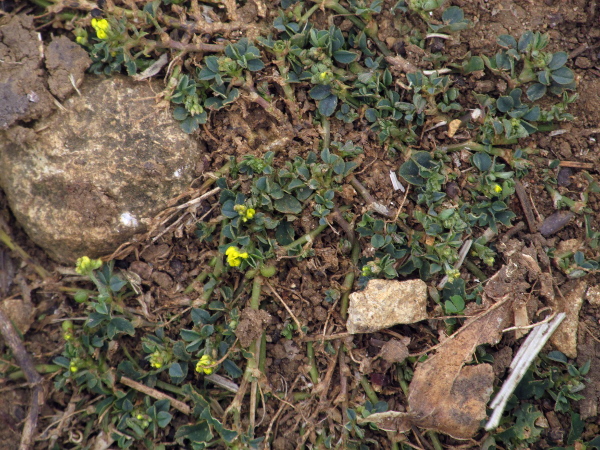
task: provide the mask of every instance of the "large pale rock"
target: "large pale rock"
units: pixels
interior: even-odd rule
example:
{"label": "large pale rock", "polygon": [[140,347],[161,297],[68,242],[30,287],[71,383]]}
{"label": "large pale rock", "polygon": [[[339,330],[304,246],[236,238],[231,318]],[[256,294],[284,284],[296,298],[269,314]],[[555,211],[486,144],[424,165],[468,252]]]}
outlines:
{"label": "large pale rock", "polygon": [[374,279],[369,281],[367,286],[364,290],[350,294],[350,301],[348,313],[347,329],[348,333],[363,333],[372,332],[399,324],[405,324],[417,322],[428,318],[426,310],[427,298],[427,285],[421,280],[401,281]]}
{"label": "large pale rock", "polygon": [[93,77],[87,79],[81,87],[81,96],[73,96],[63,104],[66,109],[38,122],[35,134],[30,128],[14,127],[0,136],[0,185],[5,191],[14,215],[34,242],[46,250],[51,257],[63,263],[72,263],[82,255],[94,257],[113,252],[117,246],[137,233],[145,231],[147,222],[173,198],[186,189],[194,177],[194,168],[202,154],[203,145],[183,132],[167,111],[155,109],[154,96],[162,88],[144,83],[136,83],[125,77],[118,76],[108,79]]}

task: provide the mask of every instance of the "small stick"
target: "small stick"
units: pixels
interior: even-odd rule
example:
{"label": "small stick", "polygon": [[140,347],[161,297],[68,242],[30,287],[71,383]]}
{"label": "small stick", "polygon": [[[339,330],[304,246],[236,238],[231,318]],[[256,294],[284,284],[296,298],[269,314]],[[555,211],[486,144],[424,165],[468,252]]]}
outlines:
{"label": "small stick", "polygon": [[119,379],[121,383],[147,395],[158,400],[169,400],[172,406],[179,411],[186,415],[190,415],[192,411],[190,407],[184,403],[169,396],[160,391],[149,387],[141,383],[135,381],[124,376]]}
{"label": "small stick", "polygon": [[5,225],[3,221],[0,224],[0,242],[4,243],[8,248],[16,253],[26,263],[32,266],[33,269],[37,272],[40,277],[44,278],[48,278],[50,275],[45,269],[34,261],[32,257],[28,255],[26,251],[13,241],[7,233],[2,229],[2,225]]}
{"label": "small stick", "polygon": [[12,325],[10,320],[2,310],[0,310],[0,333],[11,350],[18,364],[24,373],[27,380],[32,387],[29,410],[22,432],[19,450],[28,450],[33,448],[33,440],[35,431],[37,427],[40,405],[44,403],[42,386],[41,384],[42,378],[35,369],[34,363],[24,346],[16,331]]}
{"label": "small stick", "polygon": [[361,196],[367,201],[369,208],[382,215],[388,218],[394,218],[394,214],[390,212],[388,208],[375,200],[375,199],[361,183],[360,183],[354,176],[350,178],[350,183]]}
{"label": "small stick", "polygon": [[515,188],[516,192],[521,204],[529,229],[530,233],[535,233],[537,230],[537,222],[532,212],[533,206],[531,203],[523,186],[519,181],[515,181]]}
{"label": "small stick", "polygon": [[[473,241],[474,240],[470,239],[465,241],[459,252],[457,261],[455,263],[453,268],[457,270],[461,267],[472,245]],[[442,290],[447,283],[449,279],[448,275],[445,275],[438,285],[436,289]]]}
{"label": "small stick", "polygon": [[502,241],[506,241],[519,232],[525,228],[525,223],[521,221],[522,222],[519,222],[508,230],[505,234],[501,236],[500,240]]}
{"label": "small stick", "polygon": [[533,361],[548,340],[567,315],[564,313],[559,313],[551,322],[542,324],[529,334],[525,341],[515,356],[510,366],[511,373],[494,399],[488,406],[494,410],[489,420],[485,426],[487,431],[497,428],[509,398]]}
{"label": "small stick", "polygon": [[596,167],[593,163],[589,163],[574,161],[560,161],[559,164],[560,167],[565,167],[590,170],[594,169]]}
{"label": "small stick", "polygon": [[264,282],[269,288],[273,294],[277,299],[279,299],[296,324],[299,332],[301,336],[304,336],[304,332],[302,331],[302,327],[300,323],[296,317],[288,306],[283,299],[273,288],[268,281],[265,280]]}

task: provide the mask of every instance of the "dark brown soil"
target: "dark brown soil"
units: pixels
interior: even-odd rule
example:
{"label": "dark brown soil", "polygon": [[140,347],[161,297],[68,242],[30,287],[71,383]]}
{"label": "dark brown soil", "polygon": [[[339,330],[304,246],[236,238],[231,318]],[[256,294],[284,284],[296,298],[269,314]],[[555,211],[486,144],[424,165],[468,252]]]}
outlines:
{"label": "dark brown soil", "polygon": [[[492,54],[496,49],[496,36],[503,34],[520,35],[525,29],[550,33],[550,51],[564,50],[573,56],[569,63],[576,74],[580,98],[571,108],[575,122],[560,124],[567,132],[554,136],[538,133],[520,145],[540,149],[533,166],[522,183],[535,208],[536,217],[550,217],[556,210],[543,182],[551,159],[591,164],[590,174],[598,181],[600,117],[600,8],[595,0],[501,0],[477,1],[455,0],[450,3],[461,7],[475,26],[445,44],[445,51],[454,58],[469,52]],[[267,330],[267,382],[274,391],[305,388],[310,382],[306,344],[295,334],[293,340],[282,339],[281,332],[292,319],[280,300],[284,300],[300,323],[308,327],[308,336],[329,335],[346,331],[336,303],[325,301],[327,289],[339,289],[351,267],[350,259],[337,248],[338,237],[329,229],[314,244],[315,255],[302,261],[281,260],[277,277],[270,282],[281,299],[264,289],[264,311],[243,313],[238,330],[239,340],[248,343]],[[437,323],[397,326],[391,331],[314,344],[317,364],[323,380],[321,398],[296,402],[295,408],[285,408],[272,432],[272,449],[293,449],[302,441],[314,443],[321,423],[340,425],[343,421],[339,406],[348,400],[340,394],[351,396],[353,405],[364,404],[365,398],[358,379],[364,374],[393,410],[402,411],[407,403],[391,369],[395,349],[386,344],[393,336],[410,336],[410,352],[424,351],[438,334]],[[27,349],[39,365],[48,363],[61,352],[60,318],[82,316],[83,312],[61,288],[75,285],[60,274],[62,270],[28,239],[12,216],[4,196],[0,190],[0,227],[39,264],[54,275],[43,283],[29,262],[0,245],[0,298],[32,299],[36,314],[29,319],[31,327],[24,337]],[[213,255],[208,247],[198,244],[194,224],[164,234],[157,242],[141,242],[119,255],[122,265],[140,276],[146,320],[155,321],[180,312],[200,297],[201,285],[190,293],[183,292]],[[232,156],[261,155],[268,150],[284,152],[289,159],[319,150],[320,133],[309,120],[282,128],[262,109],[240,101],[229,110],[215,114],[201,137],[207,144],[208,155],[203,172],[219,170]],[[392,160],[370,130],[332,121],[331,140],[352,140],[365,149],[364,164],[356,176],[378,201],[384,204],[399,205],[403,198],[393,191],[388,178],[389,171],[397,168],[402,157]],[[598,405],[600,400],[600,306],[584,302],[578,332],[578,365],[591,360],[590,380],[576,409],[586,418],[586,437],[590,439],[599,433]],[[0,382],[0,415],[0,448],[17,449],[28,405],[28,386],[6,379]],[[52,376],[45,377],[46,402],[42,409],[38,430],[42,439],[35,448],[47,448],[49,436],[44,430],[60,419],[73,399],[52,389]],[[59,71],[46,63],[52,79],[40,78],[38,69],[21,82],[40,93],[40,108],[55,108],[42,93],[52,91],[57,98],[64,98],[67,87],[60,86]],[[263,8],[265,1],[249,1],[236,13],[246,21],[261,24],[253,32],[276,17],[276,8]],[[391,47],[401,39],[398,20],[388,11],[395,1],[386,1],[379,25],[379,38]],[[576,200],[588,182],[577,168],[562,173],[561,192]],[[506,336],[495,353],[495,376],[502,376],[519,342]],[[550,238],[549,246],[586,235],[582,217],[576,217]],[[67,419],[57,440],[60,448],[72,448],[87,419]],[[0,86],[0,112],[8,108],[16,118],[19,108],[11,87]],[[282,404],[271,399],[259,415],[266,414],[259,429],[264,432]],[[589,195],[594,229],[600,229],[600,196]],[[0,373],[13,363],[8,350],[1,344]],[[408,52],[406,58],[421,69],[430,69],[419,54]],[[18,120],[33,120],[46,113],[36,110],[0,126],[6,128]],[[516,197],[510,207],[518,215],[513,224],[525,220],[522,206]],[[514,237],[534,247],[537,238],[523,230]],[[383,432],[368,436],[382,448],[391,448]],[[362,202],[351,189],[341,195],[348,205]],[[463,443],[449,439],[443,445],[476,448],[479,442]],[[311,231],[315,219],[308,214],[302,221],[303,231]],[[568,280],[555,269],[554,284],[560,289]],[[349,386],[340,386],[337,366],[346,371]],[[300,107],[309,116],[312,104],[299,96]],[[584,279],[590,287],[600,283],[600,276],[593,274]],[[350,348],[351,359],[338,356],[342,344]],[[430,150],[436,143],[425,135],[421,148]],[[63,30],[42,29],[44,39],[49,41],[51,32]],[[315,20],[326,26],[324,14],[316,13]],[[37,22],[32,20],[24,25],[32,33]],[[542,412],[554,414],[551,405],[542,405]],[[53,58],[60,60],[61,49],[57,44]],[[37,47],[23,47],[23,52],[37,53]],[[384,348],[385,359],[373,359]],[[410,214],[414,206],[406,203],[404,211]],[[300,424],[304,424],[305,436],[299,436]],[[16,34],[2,38],[26,39]],[[493,90],[507,89],[500,82]],[[487,271],[491,276],[499,267]],[[465,272],[467,281],[474,277]]]}

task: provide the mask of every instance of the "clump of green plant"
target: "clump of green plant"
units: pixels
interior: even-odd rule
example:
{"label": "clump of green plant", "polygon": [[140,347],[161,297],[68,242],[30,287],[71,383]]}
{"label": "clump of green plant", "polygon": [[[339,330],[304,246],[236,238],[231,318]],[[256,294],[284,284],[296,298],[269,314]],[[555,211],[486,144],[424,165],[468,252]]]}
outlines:
{"label": "clump of green plant", "polygon": [[553,94],[560,95],[566,90],[575,90],[574,72],[565,65],[569,57],[566,52],[549,53],[543,51],[549,42],[549,35],[537,32],[525,31],[518,41],[510,35],[499,35],[497,42],[503,49],[492,58],[482,56],[487,67],[494,72],[504,76],[513,88],[525,84],[536,81],[537,82],[529,86],[526,92],[528,98],[532,101],[538,100],[544,96],[548,90]]}
{"label": "clump of green plant", "polygon": [[[180,427],[174,437],[181,445],[186,439],[198,448],[209,443],[231,443],[238,438],[240,442],[251,443],[252,439],[227,429],[210,412],[215,405],[205,399],[199,391],[189,383],[189,373],[209,375],[222,369],[232,379],[239,378],[243,373],[234,361],[240,356],[230,350],[235,340],[234,330],[239,320],[239,311],[235,308],[229,309],[228,321],[221,321],[226,304],[212,301],[208,309],[215,311],[212,315],[205,309],[191,308],[191,328],[181,328],[177,337],[167,335],[165,328],[156,323],[154,333],[141,336],[141,349],[146,355],[142,362],[123,347],[118,345],[118,339],[124,335],[134,336],[142,321],[123,310],[123,300],[133,293],[126,289],[127,283],[113,272],[113,262],[105,263],[85,257],[78,259],[77,271],[94,282],[98,291],[80,290],[75,293],[75,300],[87,305],[88,319],[82,327],[76,327],[72,321],[64,321],[62,326],[65,345],[62,355],[53,359],[56,365],[65,369],[56,379],[54,388],[64,390],[84,390],[98,397],[94,410],[98,418],[100,427],[107,431],[120,448],[130,448],[136,441],[149,448],[160,429],[168,426],[173,416],[173,405],[170,399],[155,400],[144,392],[132,389],[125,391],[118,384],[124,377],[138,383],[187,396],[194,405],[190,410],[196,419],[196,425]],[[168,375],[169,383],[160,378],[163,371]]]}
{"label": "clump of green plant", "polygon": [[578,415],[572,409],[573,403],[584,398],[579,392],[585,387],[586,377],[590,369],[590,361],[579,367],[569,363],[565,355],[557,351],[553,351],[545,355],[541,355],[529,369],[518,386],[507,408],[510,414],[506,415],[499,428],[499,432],[488,439],[484,448],[488,448],[497,442],[501,442],[508,448],[516,448],[520,446],[537,442],[545,431],[536,422],[543,414],[532,401],[547,398],[554,401],[554,410],[571,416],[572,427],[566,442],[571,446],[581,438],[583,427]]}
{"label": "clump of green plant", "polygon": [[[496,253],[481,239],[481,227],[497,232],[500,225],[508,226],[515,215],[507,207],[515,189],[515,178],[527,171],[527,150],[502,148],[560,121],[573,119],[565,110],[575,100],[573,79],[564,52],[546,53],[547,36],[527,31],[518,42],[509,36],[499,37],[500,52],[492,57],[467,54],[463,60],[449,62],[443,55],[429,55],[435,71],[415,71],[397,77],[390,68],[390,50],[377,39],[376,15],[382,11],[382,1],[349,0],[347,8],[335,0],[311,3],[283,0],[272,35],[255,40],[231,39],[234,24],[226,23],[221,31],[228,42],[209,44],[176,42],[176,37],[201,31],[193,28],[199,12],[179,1],[149,2],[143,9],[134,11],[106,5],[105,18],[92,22],[93,35],[78,27],[78,42],[91,53],[96,74],[125,70],[132,75],[158,62],[160,55],[172,49],[183,52],[165,72],[169,83],[162,95],[174,105],[173,115],[188,134],[210,121],[210,114],[245,99],[258,104],[277,121],[299,123],[310,117],[322,127],[323,139],[318,151],[307,151],[293,158],[271,152],[231,159],[214,182],[221,192],[213,215],[197,224],[196,235],[211,257],[186,292],[200,291],[190,312],[152,325],[130,312],[123,302],[132,294],[110,264],[81,262],[97,290],[75,294],[85,306],[88,319],[82,327],[64,322],[65,352],[55,362],[66,370],[56,379],[58,389],[83,389],[94,395],[97,418],[121,448],[139,445],[150,448],[159,432],[173,422],[176,396],[190,405],[189,422],[174,431],[175,442],[196,449],[211,447],[255,448],[262,438],[254,436],[254,418],[243,419],[240,409],[246,394],[258,399],[261,372],[265,373],[265,334],[243,347],[234,336],[244,307],[259,311],[265,284],[286,262],[314,256],[314,240],[325,231],[340,255],[349,258],[345,280],[325,291],[325,301],[339,306],[342,318],[359,268],[359,287],[372,278],[396,278],[418,272],[423,280],[446,275],[448,282],[437,300],[446,314],[460,316],[469,301],[478,301],[478,290],[468,291],[456,267],[460,248],[467,239],[474,239],[472,254],[491,267]],[[372,129],[389,154],[402,151],[403,162],[397,172],[410,186],[411,215],[377,209],[357,179],[363,149],[351,141],[330,143],[332,120]],[[401,0],[395,8],[423,19],[430,33],[454,33],[471,26],[461,9],[453,5],[440,12],[445,0]],[[544,382],[542,395],[555,399],[560,412],[568,412],[587,369],[566,367],[570,378],[546,368],[530,375]],[[503,78],[510,88],[504,96],[474,94],[482,113],[481,120],[464,119],[471,98],[452,74],[467,76],[477,71],[480,76]],[[364,446],[368,415],[387,410],[387,404],[371,398],[364,406],[347,409],[342,438],[349,448]],[[457,118],[474,139],[429,151],[414,150],[430,125],[448,124]],[[531,403],[513,407],[517,423],[505,423],[506,434],[496,438],[508,446],[524,438],[535,442],[539,434],[523,435],[540,414]],[[210,397],[200,381],[212,375],[224,375],[240,385],[232,400],[223,393]],[[354,25],[345,31],[334,25],[320,31],[308,20],[319,9],[345,17]],[[172,400],[157,400],[120,382],[127,379],[173,394]],[[365,211],[347,203],[339,193],[350,184],[368,203]],[[577,253],[565,258],[565,269],[577,274],[592,263]],[[309,326],[286,320],[281,333],[287,340],[309,331]],[[453,167],[450,153],[456,149],[472,155],[463,168]],[[548,92],[559,95],[559,101],[544,108],[534,104]],[[327,446],[339,438],[334,430],[322,431],[318,443]],[[462,195],[448,196],[445,189],[451,181],[462,181]],[[310,377],[316,386],[320,378],[311,344]],[[416,30],[406,38],[424,47],[426,37]],[[299,97],[306,98],[309,113],[301,117]],[[169,17],[166,5],[173,4],[180,18]],[[446,323],[450,332],[460,319],[452,317]],[[328,342],[324,352],[334,356],[337,350]],[[406,367],[401,383],[409,379],[412,371]],[[190,57],[196,51],[204,52],[200,58]],[[275,104],[286,105],[285,115]],[[599,237],[589,232],[591,242]]]}

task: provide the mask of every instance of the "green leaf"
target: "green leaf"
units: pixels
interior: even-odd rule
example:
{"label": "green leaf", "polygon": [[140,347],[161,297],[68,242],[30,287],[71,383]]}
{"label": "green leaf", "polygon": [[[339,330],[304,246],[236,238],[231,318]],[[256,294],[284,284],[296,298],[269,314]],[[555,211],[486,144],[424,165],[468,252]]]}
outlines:
{"label": "green leaf", "polygon": [[331,86],[327,85],[316,85],[309,91],[309,95],[312,99],[317,100],[322,100],[329,96],[331,93]]}
{"label": "green leaf", "polygon": [[338,101],[338,97],[332,94],[327,97],[319,102],[318,107],[319,112],[326,117],[330,117],[334,113],[337,106]]}
{"label": "green leaf", "polygon": [[524,32],[520,39],[519,40],[518,45],[517,47],[519,52],[523,52],[532,44],[534,37],[533,33],[532,32],[528,30],[528,31]]}
{"label": "green leaf", "polygon": [[458,23],[464,21],[464,15],[463,10],[459,7],[455,6],[451,6],[445,10],[442,14],[442,19],[444,23],[451,24]]}
{"label": "green leaf", "polygon": [[178,440],[188,439],[193,443],[197,443],[201,444],[209,442],[213,439],[213,435],[209,427],[208,423],[204,421],[195,425],[188,425],[180,426],[177,430],[175,434],[175,439]]}
{"label": "green leaf", "polygon": [[248,61],[247,62],[247,66],[249,70],[253,72],[261,70],[265,67],[264,63],[259,59],[253,59]]}
{"label": "green leaf", "polygon": [[111,340],[115,335],[120,333],[127,334],[131,336],[135,336],[135,329],[131,322],[124,318],[117,317],[110,320],[107,327],[107,335]]}
{"label": "green leaf", "polygon": [[57,356],[57,357],[53,359],[53,363],[62,367],[65,368],[69,369],[70,367],[70,360],[67,358],[63,356]]}
{"label": "green leaf", "polygon": [[547,87],[543,84],[539,83],[535,83],[528,88],[526,92],[527,97],[530,101],[534,101],[538,100],[543,97],[546,93]]}
{"label": "green leaf", "polygon": [[570,445],[574,444],[576,440],[580,439],[582,434],[584,430],[585,423],[581,419],[581,415],[572,411],[570,412],[571,418],[571,425],[569,433],[567,439],[567,444]]}
{"label": "green leaf", "polygon": [[365,117],[369,122],[373,122],[377,121],[377,112],[376,110],[372,108],[368,108],[365,112]]}
{"label": "green leaf", "polygon": [[548,65],[546,66],[552,71],[554,71],[564,66],[568,59],[568,54],[565,52],[558,52],[554,54],[553,53],[552,59]]}
{"label": "green leaf", "polygon": [[515,38],[509,35],[501,35],[497,37],[497,42],[501,47],[508,48],[516,48],[517,46],[517,42]]}
{"label": "green leaf", "polygon": [[186,119],[182,121],[180,125],[182,129],[185,133],[190,134],[197,130],[199,127],[198,121],[196,120],[192,117],[187,117]]}
{"label": "green leaf", "polygon": [[189,114],[185,107],[181,106],[178,106],[174,108],[173,112],[173,116],[175,120],[182,121],[186,119],[187,118]]}
{"label": "green leaf", "polygon": [[243,373],[243,371],[232,361],[230,359],[226,359],[223,363],[223,367],[227,373],[231,378],[236,378],[240,377]]}
{"label": "green leaf", "polygon": [[463,63],[462,69],[463,68],[463,73],[471,73],[475,71],[479,71],[484,70],[484,62],[482,58],[478,56],[473,56],[469,59],[468,63]]}
{"label": "green leaf", "polygon": [[171,414],[165,411],[159,411],[156,417],[158,426],[161,428],[165,428],[170,422],[172,418]]}
{"label": "green leaf", "polygon": [[191,314],[191,318],[195,325],[213,323],[214,321],[209,312],[203,309],[199,308],[192,308]]}
{"label": "green leaf", "polygon": [[350,51],[342,50],[338,50],[333,53],[333,58],[338,62],[342,64],[348,64],[356,60],[358,56],[356,53]]}
{"label": "green leaf", "polygon": [[488,154],[480,152],[474,154],[472,160],[474,165],[482,172],[487,172],[491,168],[492,164],[492,160]]}
{"label": "green leaf", "polygon": [[458,314],[464,312],[465,304],[464,300],[461,296],[455,295],[448,300],[444,303],[444,308],[447,314]]}
{"label": "green leaf", "polygon": [[539,106],[532,107],[523,117],[522,116],[523,120],[532,121],[536,122],[535,121],[539,120],[540,115],[541,111]]}
{"label": "green leaf", "polygon": [[511,110],[514,106],[514,102],[512,97],[510,96],[503,96],[499,98],[498,98],[497,102],[496,102],[498,110],[501,112],[505,113]]}
{"label": "green leaf", "polygon": [[302,205],[296,198],[289,194],[284,193],[283,197],[274,201],[273,205],[276,210],[284,214],[300,214],[302,211]]}
{"label": "green leaf", "polygon": [[547,86],[551,83],[550,76],[551,78],[551,74],[550,70],[544,70],[537,73],[538,82]]}
{"label": "green leaf", "polygon": [[552,80],[553,80],[560,85],[568,85],[574,81],[574,74],[568,67],[562,67],[557,70],[553,71],[551,75]]}
{"label": "green leaf", "polygon": [[372,236],[371,240],[371,244],[375,249],[380,248],[384,246],[385,244],[385,237],[379,234],[376,234]]}
{"label": "green leaf", "polygon": [[567,358],[562,352],[558,351],[550,351],[547,356],[550,360],[561,363],[565,364],[569,363]]}

